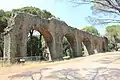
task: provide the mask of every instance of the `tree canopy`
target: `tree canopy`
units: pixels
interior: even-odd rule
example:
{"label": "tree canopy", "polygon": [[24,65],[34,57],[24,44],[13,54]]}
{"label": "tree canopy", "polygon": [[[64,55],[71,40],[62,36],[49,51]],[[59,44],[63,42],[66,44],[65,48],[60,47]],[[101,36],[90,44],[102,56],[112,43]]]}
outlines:
{"label": "tree canopy", "polygon": [[[38,44],[39,45],[39,40],[38,37],[35,36],[32,36],[32,39],[28,38],[28,41],[27,41],[27,53],[28,53],[28,56],[33,56],[33,55],[37,55],[39,51],[38,51],[39,50]],[[31,47],[30,45],[32,45],[32,48]],[[31,53],[31,51],[33,52]],[[31,40],[32,40],[32,43]],[[32,50],[31,50],[32,49]],[[31,53],[31,54],[30,54]]]}
{"label": "tree canopy", "polygon": [[106,35],[109,36],[113,37],[114,36],[120,36],[120,25],[110,25],[112,26],[107,26],[106,29]]}
{"label": "tree canopy", "polygon": [[0,32],[3,32],[3,30],[7,25],[7,21],[9,18],[11,14],[11,12],[9,11],[5,11],[1,9],[0,12]]}
{"label": "tree canopy", "polygon": [[87,26],[85,27],[81,30],[94,34],[95,35],[99,35],[98,31],[95,27],[91,26]]}
{"label": "tree canopy", "polygon": [[117,17],[120,17],[120,0],[70,0],[70,1],[78,6],[82,4],[93,4],[91,5],[92,7],[91,8],[93,12],[91,12],[95,15],[93,16],[88,16],[87,20],[91,23],[95,25],[100,24],[116,23],[120,23],[120,19]]}
{"label": "tree canopy", "polygon": [[42,18],[46,18],[47,19],[52,17],[56,17],[54,15],[49,12],[45,10],[41,10],[38,8],[30,6],[26,6],[28,7],[23,7],[18,9],[14,9],[10,11],[8,11],[0,10],[0,32],[3,32],[3,29],[7,26],[7,22],[10,17],[12,13],[19,12],[23,12],[32,14],[37,15]]}
{"label": "tree canopy", "polygon": [[107,26],[106,29],[106,34],[108,37],[109,42],[108,45],[108,49],[111,49],[109,50],[113,49],[118,50],[119,46],[116,44],[120,42],[120,30],[119,32],[120,28],[120,25],[109,25],[111,26]]}
{"label": "tree canopy", "polygon": [[[94,15],[89,16],[86,18],[88,22],[89,22],[93,25],[102,25],[112,23],[116,24],[114,23],[120,23],[120,0],[70,0],[73,4],[77,6],[84,5],[88,4],[91,5],[92,14]],[[118,25],[110,25],[112,26],[108,26],[106,29],[106,35],[108,36],[109,44],[110,46],[107,47],[112,47],[108,49],[112,50],[110,49],[112,48],[115,48],[118,41],[120,44],[120,34],[119,29],[120,31],[120,26]]]}
{"label": "tree canopy", "polygon": [[48,18],[55,17],[55,16],[51,14],[51,13],[46,10],[41,10],[38,8],[30,6],[31,7],[25,7],[17,9],[13,9],[12,12],[23,12],[32,14],[37,15],[40,17],[48,19]]}

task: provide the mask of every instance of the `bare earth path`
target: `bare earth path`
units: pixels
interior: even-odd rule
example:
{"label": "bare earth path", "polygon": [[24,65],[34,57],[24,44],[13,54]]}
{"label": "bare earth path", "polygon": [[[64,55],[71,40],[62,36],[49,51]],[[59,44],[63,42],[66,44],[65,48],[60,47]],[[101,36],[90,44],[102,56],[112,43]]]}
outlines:
{"label": "bare earth path", "polygon": [[23,65],[17,65],[9,67],[1,67],[0,70],[0,80],[120,80],[120,52],[111,52],[107,53],[101,53],[85,57],[82,57],[74,59],[59,62],[49,63],[42,63],[44,64],[36,63],[28,64],[21,66]]}

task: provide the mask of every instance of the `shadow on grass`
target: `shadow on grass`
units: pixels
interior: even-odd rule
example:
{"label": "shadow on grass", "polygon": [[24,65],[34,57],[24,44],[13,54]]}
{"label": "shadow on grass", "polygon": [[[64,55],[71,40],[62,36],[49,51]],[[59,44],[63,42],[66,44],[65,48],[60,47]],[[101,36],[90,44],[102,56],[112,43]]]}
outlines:
{"label": "shadow on grass", "polygon": [[52,68],[42,68],[42,69],[35,71],[31,71],[23,72],[19,74],[14,75],[7,77],[11,80],[13,80],[15,78],[24,78],[28,77],[32,80],[35,80],[34,76],[32,75],[39,74],[39,79],[37,80],[42,80],[43,76],[42,73],[43,71],[51,69]]}
{"label": "shadow on grass", "polygon": [[116,68],[110,68],[102,67],[98,67],[100,68],[90,69],[84,69],[88,71],[88,75],[87,73],[86,76],[85,80],[120,80],[120,69]]}
{"label": "shadow on grass", "polygon": [[85,71],[87,71],[87,73],[84,77],[80,75],[83,74],[81,73],[83,72],[79,73],[80,70],[78,69],[70,69],[72,68],[65,69],[54,71],[50,74],[52,75],[47,76],[47,78],[53,80],[51,79],[60,80],[120,80],[120,69],[116,68],[112,68],[98,67],[100,68],[86,69],[85,68],[81,70]]}
{"label": "shadow on grass", "polygon": [[[22,74],[13,75],[9,77],[11,79],[9,80],[13,80],[13,78],[18,77],[16,78],[24,77],[26,78],[27,77],[31,78],[28,80],[120,80],[120,69],[116,68],[108,68],[104,67],[100,67],[98,68],[84,68],[80,70],[81,69],[75,69],[69,68],[65,69],[57,70],[51,72],[50,75],[43,75],[42,72],[46,70],[48,70],[51,68],[44,68],[33,72],[31,71],[20,73]],[[38,78],[40,79],[36,79],[32,76],[35,74],[39,74]],[[84,75],[86,76],[82,76],[82,72],[81,71],[86,71],[88,72]]]}
{"label": "shadow on grass", "polygon": [[85,80],[81,77],[83,76],[79,76],[81,75],[77,72],[81,70],[77,69],[68,68],[68,69],[57,70],[50,73],[52,74],[46,77],[46,78],[50,79],[53,80],[51,79],[60,80]]}

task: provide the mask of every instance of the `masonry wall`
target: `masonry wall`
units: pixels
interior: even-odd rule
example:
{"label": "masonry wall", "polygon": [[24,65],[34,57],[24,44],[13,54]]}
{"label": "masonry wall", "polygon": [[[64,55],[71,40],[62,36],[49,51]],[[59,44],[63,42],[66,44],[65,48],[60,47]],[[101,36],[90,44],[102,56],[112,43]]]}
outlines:
{"label": "masonry wall", "polygon": [[[29,14],[21,13],[17,13],[11,18],[8,24],[8,26],[5,30],[4,43],[4,58],[5,56],[8,60],[9,61],[14,62],[16,57],[25,57],[27,53],[27,38],[29,30],[32,29],[39,31],[43,36],[44,37],[47,44],[50,50],[52,58],[52,60],[58,59],[62,59],[63,55],[63,51],[62,40],[64,36],[67,38],[70,44],[73,51],[73,57],[77,57],[82,56],[82,42],[85,40],[87,40],[87,45],[86,45],[89,55],[94,53],[94,49],[96,49],[99,53],[103,48],[103,46],[101,46],[101,43],[104,41],[105,44],[106,42],[102,37],[96,36],[86,32],[79,30],[75,28],[73,28],[69,26],[63,21],[58,20],[53,18],[49,19],[42,19],[37,16]],[[106,46],[108,45],[104,45],[104,48],[108,47]]]}

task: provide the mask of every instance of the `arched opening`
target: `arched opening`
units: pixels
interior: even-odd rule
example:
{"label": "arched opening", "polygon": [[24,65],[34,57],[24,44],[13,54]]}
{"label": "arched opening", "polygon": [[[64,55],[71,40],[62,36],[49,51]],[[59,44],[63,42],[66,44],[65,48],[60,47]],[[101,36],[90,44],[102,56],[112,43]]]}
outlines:
{"label": "arched opening", "polygon": [[[15,25],[18,26],[14,28],[11,32],[7,33],[4,37],[5,37],[4,40],[4,47],[5,45],[4,52],[5,50],[4,58],[5,58],[9,61],[13,63],[19,60],[21,59],[19,58],[26,58],[26,60],[30,60],[27,58],[30,58],[25,56],[35,56],[41,54],[35,50],[34,50],[35,51],[31,53],[33,54],[29,53],[27,55],[27,41],[30,39],[28,38],[29,32],[29,28],[32,28],[25,25],[23,26],[22,24],[21,26]],[[51,53],[52,53],[51,51],[53,50],[51,46],[52,44],[53,46],[53,38],[51,34],[48,30],[41,27],[36,28],[38,29],[33,29],[39,32],[41,35],[42,33],[43,39],[44,37],[45,44],[49,49],[48,48],[50,54]],[[36,50],[36,47],[38,48],[38,41],[37,43],[36,41],[35,45],[37,45],[37,46],[31,46],[33,47],[29,49],[32,49],[34,47]],[[38,38],[34,37],[32,44],[33,43],[35,42],[33,41],[39,40]],[[52,54],[51,55],[52,58]],[[33,58],[32,59],[33,61]]]}
{"label": "arched opening", "polygon": [[39,29],[34,29],[36,30],[42,35],[44,39],[42,40],[44,41],[42,47],[43,45],[43,47],[44,50],[42,51],[47,50],[47,53],[49,53],[49,59],[53,56],[52,53],[52,49],[53,39],[52,35],[48,30],[41,27],[37,28]]}
{"label": "arched opening", "polygon": [[91,48],[91,42],[88,38],[84,38],[82,42],[82,52],[83,56],[86,56],[92,54],[90,53],[91,51],[90,52]]}
{"label": "arched opening", "polygon": [[43,39],[42,33],[41,35],[38,31],[32,30],[30,30],[28,35],[27,46],[27,54],[28,60],[43,60],[43,55],[42,57],[43,53],[43,49],[42,51],[43,47],[42,43],[44,42],[44,37]]}
{"label": "arched opening", "polygon": [[62,41],[63,51],[63,58],[72,58],[73,56],[73,51],[71,47],[71,45],[66,37],[64,36]]}
{"label": "arched opening", "polygon": [[[62,39],[63,41],[63,48],[65,49],[62,50],[65,50],[66,47],[66,52],[67,53],[67,50],[69,54],[70,52],[70,55],[72,58],[76,56],[75,52],[76,54],[76,46],[75,39],[74,35],[70,34],[65,34],[67,35],[64,35]],[[66,41],[66,42],[65,43],[65,41]],[[64,51],[63,52],[65,53]]]}
{"label": "arched opening", "polygon": [[[103,38],[104,40],[104,52],[108,51],[108,38],[104,36]],[[118,48],[115,49],[118,50]]]}
{"label": "arched opening", "polygon": [[48,30],[41,28],[37,28],[39,29],[30,30],[30,32],[28,36],[27,47],[27,56],[30,56],[27,58],[31,58],[29,60],[35,61],[33,60],[37,61],[35,60],[47,60],[51,59],[51,54],[50,53],[51,49],[50,51],[51,47],[50,48],[51,45],[49,44],[52,44],[52,36],[49,31],[46,31]]}

